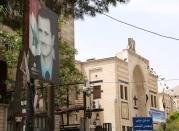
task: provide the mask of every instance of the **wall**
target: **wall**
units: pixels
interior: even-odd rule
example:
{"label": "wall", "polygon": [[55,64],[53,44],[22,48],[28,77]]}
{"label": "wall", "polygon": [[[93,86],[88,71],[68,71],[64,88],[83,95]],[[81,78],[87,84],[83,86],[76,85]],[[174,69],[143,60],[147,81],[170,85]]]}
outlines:
{"label": "wall", "polygon": [[65,19],[65,23],[62,25],[61,30],[61,35],[62,39],[68,43],[71,47],[72,47],[76,46],[74,44],[74,18],[71,16],[69,16],[69,17]]}

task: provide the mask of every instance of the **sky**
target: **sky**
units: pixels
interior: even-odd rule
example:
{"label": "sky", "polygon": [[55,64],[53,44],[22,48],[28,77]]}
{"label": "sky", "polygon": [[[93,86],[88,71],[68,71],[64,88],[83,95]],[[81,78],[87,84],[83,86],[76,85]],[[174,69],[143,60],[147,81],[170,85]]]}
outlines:
{"label": "sky", "polygon": [[[97,59],[110,57],[114,57],[116,53],[120,52],[127,47],[129,37],[134,39],[136,44],[136,53],[146,58],[150,61],[150,67],[154,69],[158,76],[163,77],[168,81],[164,81],[162,85],[159,83],[159,91],[164,87],[163,85],[165,84],[171,88],[179,85],[179,45],[179,40],[175,40],[169,39],[154,35],[132,27],[123,24],[113,20],[109,18],[104,15],[97,15],[96,17],[92,17],[86,16],[84,20],[75,20],[75,47],[78,51],[78,55],[76,57],[77,60],[84,61],[91,58],[95,58]],[[121,4],[119,3],[117,7],[110,7],[110,11],[107,14],[115,18],[125,22],[163,35],[174,37],[179,39],[179,0],[131,0],[126,4]],[[171,80],[173,79],[178,79],[178,80]]]}

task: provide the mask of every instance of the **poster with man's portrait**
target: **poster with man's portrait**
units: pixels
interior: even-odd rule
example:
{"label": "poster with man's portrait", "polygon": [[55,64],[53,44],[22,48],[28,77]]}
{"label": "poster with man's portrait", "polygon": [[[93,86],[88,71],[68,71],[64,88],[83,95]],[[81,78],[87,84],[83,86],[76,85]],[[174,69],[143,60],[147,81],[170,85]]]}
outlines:
{"label": "poster with man's portrait", "polygon": [[29,63],[30,77],[36,79],[40,79],[49,82],[53,84],[58,84],[58,65],[59,60],[58,49],[58,32],[57,19],[57,15],[48,8],[46,7],[41,6],[40,2],[37,0],[30,0],[30,4],[29,25]]}

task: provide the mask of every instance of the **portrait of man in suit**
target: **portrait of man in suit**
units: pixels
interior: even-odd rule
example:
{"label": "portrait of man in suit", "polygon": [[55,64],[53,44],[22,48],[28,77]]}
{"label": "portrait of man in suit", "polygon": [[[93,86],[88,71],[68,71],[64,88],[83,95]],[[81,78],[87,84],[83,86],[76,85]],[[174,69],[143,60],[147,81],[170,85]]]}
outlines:
{"label": "portrait of man in suit", "polygon": [[[54,84],[57,84],[58,78],[58,39],[57,37],[58,33],[57,28],[58,30],[57,23],[57,18],[56,14],[46,7],[41,7],[38,11],[36,20],[37,24],[37,33],[36,33],[37,43],[35,46],[39,48],[35,48],[36,51],[31,51],[30,56],[31,57],[30,61],[31,65],[30,64],[31,69],[31,73],[30,73],[33,78],[39,77],[42,81],[43,80],[50,82]],[[35,52],[36,52],[36,54],[32,53]]]}
{"label": "portrait of man in suit", "polygon": [[[40,50],[40,60],[41,68],[40,66],[42,78],[46,80],[51,80],[52,78],[52,70],[55,58],[54,43],[55,38],[54,29],[53,30],[55,23],[53,23],[55,19],[52,17],[54,17],[50,12],[49,10],[45,8],[41,8],[38,13],[37,19],[38,31],[38,38],[39,38],[38,42]],[[49,15],[46,14],[48,13]]]}

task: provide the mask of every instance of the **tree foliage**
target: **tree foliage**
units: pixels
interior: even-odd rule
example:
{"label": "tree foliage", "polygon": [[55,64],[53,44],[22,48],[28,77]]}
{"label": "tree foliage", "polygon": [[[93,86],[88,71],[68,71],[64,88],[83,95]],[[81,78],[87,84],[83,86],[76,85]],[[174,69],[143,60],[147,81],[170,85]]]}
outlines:
{"label": "tree foliage", "polygon": [[0,3],[0,22],[7,25],[13,29],[15,30],[19,30],[21,28],[22,24],[22,20],[23,8],[23,4],[22,0],[1,0]]}
{"label": "tree foliage", "polygon": [[[118,2],[123,3],[125,3],[129,1],[130,0],[39,0],[41,1],[45,1],[46,5],[59,15],[63,14],[67,16],[70,15],[74,16],[76,18],[84,18],[84,15],[95,16],[98,12],[99,14],[110,11],[109,10],[109,6],[116,6]],[[21,26],[22,22],[22,18],[24,2],[23,0],[1,0],[0,5],[0,13],[1,13],[3,17],[3,21],[7,24],[14,28],[18,28]]]}
{"label": "tree foliage", "polygon": [[179,112],[177,111],[172,113],[171,113],[167,119],[167,121],[166,125],[167,123],[166,127],[166,131],[174,131],[176,128],[178,131],[179,127]]}
{"label": "tree foliage", "polygon": [[77,69],[75,65],[75,61],[74,57],[77,53],[77,50],[69,46],[65,41],[61,41],[59,48],[59,56],[60,62],[59,71],[60,87],[59,85],[56,89],[56,104],[65,105],[67,102],[66,98],[68,94],[68,90],[74,90],[78,89],[78,84],[80,83],[84,83],[85,81],[85,79],[82,73]]}
{"label": "tree foliage", "polygon": [[172,115],[171,113],[167,119],[167,123],[171,123],[169,122],[179,119],[179,112],[173,112]]}
{"label": "tree foliage", "polygon": [[[117,5],[117,2],[125,3],[129,0],[45,0],[46,4],[50,7],[53,7],[53,10],[59,14],[65,12],[63,13],[67,15],[72,13],[75,18],[84,18],[84,15],[96,16],[97,12],[98,13],[108,12],[109,11],[109,7],[110,5],[115,6]],[[57,6],[52,6],[55,5]]]}
{"label": "tree foliage", "polygon": [[2,31],[0,31],[0,44],[5,47],[2,51],[1,49],[1,55],[4,55],[9,68],[12,68],[16,66],[19,52],[20,47],[21,49],[22,43],[22,37],[21,32],[18,32],[14,34]]}
{"label": "tree foliage", "polygon": [[79,72],[80,71],[76,69],[75,65],[75,61],[74,57],[77,53],[77,50],[69,46],[66,42],[62,42],[60,45],[59,51],[60,53],[60,74],[59,72],[60,76],[60,81],[61,85],[63,85],[73,83],[78,83],[82,81],[83,79],[83,75]]}

